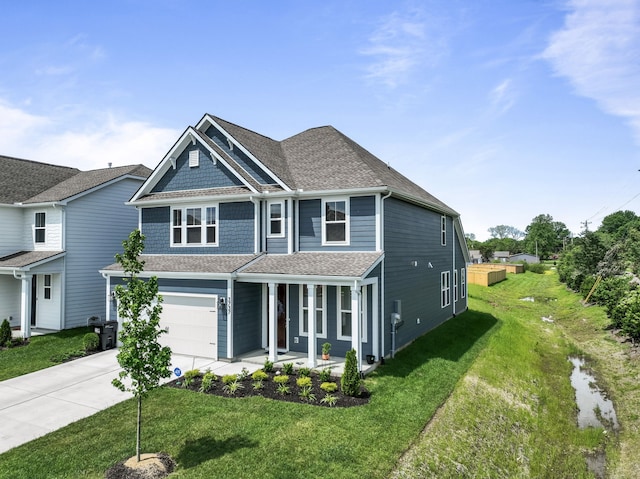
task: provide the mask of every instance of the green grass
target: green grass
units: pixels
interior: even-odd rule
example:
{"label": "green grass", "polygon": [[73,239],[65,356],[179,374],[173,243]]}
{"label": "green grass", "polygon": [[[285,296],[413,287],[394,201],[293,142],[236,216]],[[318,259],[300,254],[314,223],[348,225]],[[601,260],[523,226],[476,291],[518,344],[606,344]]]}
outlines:
{"label": "green grass", "polygon": [[[618,471],[608,477],[636,477],[637,460],[632,448],[637,446],[635,439],[630,440],[626,458],[636,462],[636,469],[628,474],[619,467],[618,441],[597,428],[582,430],[577,429],[574,393],[569,380],[571,366],[567,359],[568,355],[589,349],[598,370],[599,350],[609,357],[612,350],[602,351],[602,342],[607,343],[608,333],[603,330],[607,320],[600,308],[584,308],[576,295],[568,291],[558,281],[555,273],[541,274],[508,275],[508,280],[487,288],[469,284],[470,308],[499,318],[500,327],[459,384],[445,406],[428,426],[424,434],[404,458],[392,477],[429,477],[438,478],[483,477],[499,478],[558,477],[584,478],[593,477],[587,469],[584,454],[597,450],[607,450],[609,471]],[[626,401],[626,394],[618,395],[614,387],[612,391],[618,405]],[[521,301],[523,297],[535,297],[535,302]],[[542,317],[551,317],[554,323],[543,322]],[[637,430],[638,420],[628,425]]]}
{"label": "green grass", "polygon": [[27,346],[14,347],[0,351],[0,381],[8,379],[46,368],[57,364],[52,358],[60,357],[78,351],[83,351],[82,336],[91,330],[90,328],[82,327],[41,336],[32,336]]}
{"label": "green grass", "polygon": [[[319,407],[254,398],[238,399],[211,396],[178,389],[162,388],[153,392],[143,405],[142,449],[146,452],[168,452],[177,462],[179,467],[172,478],[289,478],[293,477],[384,478],[394,469],[398,458],[446,399],[495,331],[497,321],[488,313],[468,312],[448,322],[415,342],[367,378],[366,385],[373,394],[370,403],[364,406],[344,409]],[[41,477],[56,478],[103,478],[106,469],[118,461],[133,456],[135,449],[135,402],[127,401],[46,436],[0,455],[0,477],[25,478]]]}

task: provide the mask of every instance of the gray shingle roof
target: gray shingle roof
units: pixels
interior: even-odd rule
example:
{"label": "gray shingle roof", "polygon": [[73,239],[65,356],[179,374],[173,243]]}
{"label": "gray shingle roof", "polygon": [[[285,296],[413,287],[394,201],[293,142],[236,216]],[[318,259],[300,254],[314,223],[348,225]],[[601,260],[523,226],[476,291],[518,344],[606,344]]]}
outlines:
{"label": "gray shingle roof", "polygon": [[73,168],[2,156],[0,156],[0,203],[6,204],[23,203],[24,204],[61,201],[106,183],[121,176],[129,175],[147,178],[151,173],[150,169],[142,165],[133,165],[87,171],[83,171]]}
{"label": "gray shingle roof", "polygon": [[444,212],[457,216],[454,210],[349,138],[331,126],[327,126],[310,129],[279,142],[214,116],[209,115],[281,179],[291,189],[302,189],[306,191],[352,189],[372,187],[387,187],[398,193],[428,204]]}
{"label": "gray shingle roof", "polygon": [[[208,273],[219,274],[232,273],[253,260],[258,257],[255,255],[141,255],[140,259],[145,261],[144,271],[150,274],[167,272],[178,273]],[[118,263],[114,263],[103,269],[109,271],[122,272],[122,266]]]}
{"label": "gray shingle roof", "polygon": [[7,204],[20,203],[79,173],[78,169],[4,156],[0,156],[0,203]]}
{"label": "gray shingle roof", "polygon": [[290,255],[265,255],[255,262],[242,269],[241,274],[275,274],[301,276],[326,276],[360,278],[382,257],[383,253],[379,252],[339,252],[334,253],[320,252],[298,252]]}
{"label": "gray shingle roof", "polygon": [[147,178],[151,174],[152,170],[143,165],[130,165],[126,166],[92,170],[81,172],[24,201],[24,204],[61,201],[99,186],[122,176],[129,175],[143,178]]}
{"label": "gray shingle roof", "polygon": [[0,268],[23,268],[32,264],[40,262],[47,259],[52,258],[65,252],[61,251],[21,251],[0,258]]}

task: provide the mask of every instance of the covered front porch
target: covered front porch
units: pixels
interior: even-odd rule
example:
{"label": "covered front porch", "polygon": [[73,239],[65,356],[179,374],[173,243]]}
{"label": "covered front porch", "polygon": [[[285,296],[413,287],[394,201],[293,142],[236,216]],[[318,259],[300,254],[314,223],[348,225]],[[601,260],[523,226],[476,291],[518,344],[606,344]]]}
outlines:
{"label": "covered front porch", "polygon": [[[295,369],[308,367],[308,355],[304,353],[289,351],[285,353],[278,353],[275,361],[273,361],[276,368],[281,368],[284,363],[293,363]],[[317,359],[315,370],[319,371],[325,368],[331,369],[332,375],[339,377],[343,375],[345,363],[345,357],[332,357],[328,360]],[[269,350],[259,349],[238,356],[238,361],[251,364],[259,365],[260,367],[264,366],[265,361],[269,359]],[[365,360],[360,363],[360,371],[365,376],[375,370],[380,362],[374,362],[370,364]]]}

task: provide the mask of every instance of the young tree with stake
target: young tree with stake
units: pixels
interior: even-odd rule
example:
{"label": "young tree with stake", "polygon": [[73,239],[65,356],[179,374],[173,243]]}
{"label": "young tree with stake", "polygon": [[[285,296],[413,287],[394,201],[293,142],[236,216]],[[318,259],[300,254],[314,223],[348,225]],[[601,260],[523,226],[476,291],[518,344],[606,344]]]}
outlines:
{"label": "young tree with stake", "polygon": [[[167,331],[159,328],[162,298],[158,294],[158,282],[156,277],[152,277],[145,281],[138,277],[145,264],[138,258],[144,249],[144,235],[136,228],[123,243],[124,254],[116,254],[116,261],[121,264],[126,275],[124,279],[127,286],[117,285],[115,291],[118,302],[118,315],[124,320],[119,338],[122,344],[117,357],[118,363],[123,368],[118,377],[112,381],[113,385],[122,391],[132,392],[137,401],[136,453],[138,463],[140,460],[140,451],[142,412],[142,399],[153,389],[158,387],[161,379],[169,377],[171,373],[169,369],[171,354],[170,348],[161,346],[157,339]],[[125,378],[130,378],[130,386],[124,383]]]}

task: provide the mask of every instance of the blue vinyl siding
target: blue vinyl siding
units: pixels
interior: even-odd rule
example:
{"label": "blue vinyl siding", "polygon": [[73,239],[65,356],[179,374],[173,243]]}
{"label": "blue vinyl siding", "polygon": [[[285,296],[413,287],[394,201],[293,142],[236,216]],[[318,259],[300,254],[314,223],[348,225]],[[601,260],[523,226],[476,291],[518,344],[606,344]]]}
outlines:
{"label": "blue vinyl siding", "polygon": [[234,315],[234,333],[233,337],[234,347],[234,357],[250,351],[256,350],[261,348],[262,336],[262,284],[242,283],[236,282],[234,288],[234,297],[233,301]]}
{"label": "blue vinyl siding", "polygon": [[226,138],[218,129],[213,126],[210,126],[205,133],[208,136],[221,148],[226,152],[239,164],[247,171],[254,180],[261,184],[274,184],[277,182],[272,178],[243,152],[238,147],[234,147],[231,151]]}
{"label": "blue vinyl siding", "polygon": [[219,203],[219,246],[175,247],[170,247],[170,207],[143,208],[142,213],[142,232],[145,236],[145,254],[251,254],[254,250],[254,207],[251,202]]}
{"label": "blue vinyl siding", "polygon": [[[288,244],[289,226],[287,218],[289,214],[289,209],[290,201],[285,201],[284,204],[283,221],[284,237],[280,238],[274,237],[266,237],[266,249],[268,253],[275,254],[284,254],[288,253]],[[269,229],[268,223],[270,219],[269,214],[269,207],[267,203],[265,210],[265,214],[267,226],[267,232]]]}
{"label": "blue vinyl siding", "polygon": [[141,185],[141,181],[133,179],[124,179],[69,202],[66,208],[66,228],[65,235],[66,247],[64,283],[65,316],[62,328],[72,328],[86,325],[88,317],[98,315],[103,318],[106,314],[105,295],[105,280],[97,271],[113,263],[115,254],[122,251],[122,243],[137,226],[138,222],[136,209],[124,204]]}
{"label": "blue vinyl siding", "polygon": [[[384,201],[385,271],[385,295],[384,302],[385,320],[388,324],[394,300],[401,300],[402,316],[404,323],[397,333],[396,347],[406,344],[452,317],[452,307],[441,308],[440,293],[441,272],[450,271],[452,285],[453,281],[452,224],[447,217],[447,246],[441,246],[441,214],[392,198]],[[384,327],[386,353],[390,352],[391,344],[390,328]],[[416,324],[419,317],[421,324]]]}
{"label": "blue vinyl siding", "polygon": [[[214,165],[211,157],[206,149],[201,144],[196,144],[195,146],[191,146],[183,151],[176,160],[176,169],[170,168],[153,188],[152,192],[182,191],[186,190],[236,186],[243,185],[241,181],[225,167],[220,162]],[[200,157],[199,166],[191,168],[188,163],[189,150],[200,150]]]}
{"label": "blue vinyl siding", "polygon": [[318,251],[322,250],[339,251],[375,251],[376,245],[375,197],[371,196],[350,197],[350,245],[340,246],[322,246],[322,216],[321,207],[322,203],[320,199],[304,200],[299,201],[299,239],[300,251]]}

